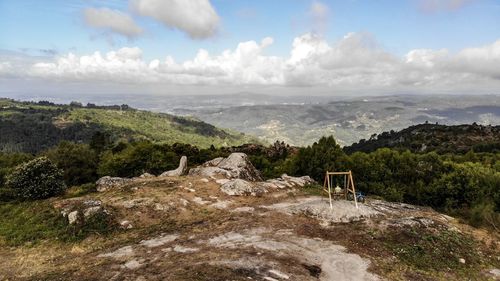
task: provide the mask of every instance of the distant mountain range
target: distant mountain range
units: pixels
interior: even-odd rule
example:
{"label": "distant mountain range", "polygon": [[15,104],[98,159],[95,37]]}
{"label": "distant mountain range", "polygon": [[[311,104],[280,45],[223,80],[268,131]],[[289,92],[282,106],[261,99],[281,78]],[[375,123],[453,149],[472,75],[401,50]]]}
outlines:
{"label": "distant mountain range", "polygon": [[[296,146],[310,145],[322,136],[333,135],[341,145],[348,146],[362,139],[369,139],[373,135],[392,130],[397,131],[415,125],[424,123],[454,125],[475,123],[482,125],[500,125],[500,95],[418,95],[404,94],[388,96],[349,97],[345,96],[287,96],[258,94],[249,92],[242,92],[234,94],[206,95],[84,95],[84,102],[94,102],[100,104],[129,104],[135,108],[167,114],[152,113],[138,110],[126,111],[126,115],[118,115],[120,111],[111,111],[109,115],[96,109],[74,108],[61,116],[69,116],[77,123],[88,118],[87,126],[100,125],[120,129],[127,136],[132,135],[168,142],[182,141],[203,146],[212,144],[219,145],[236,145],[246,142],[255,142],[256,138],[262,143],[273,143],[277,140]],[[28,95],[15,97],[22,99],[48,100],[62,103],[71,101],[71,96],[38,97],[34,98]],[[143,126],[146,124],[172,124],[176,132],[164,127]],[[232,131],[242,132],[255,137],[242,136]],[[66,121],[66,117],[56,119]]]}
{"label": "distant mountain range", "polygon": [[[390,96],[357,98],[305,103],[286,103],[287,99],[283,99],[281,104],[233,106],[192,110],[187,112],[206,122],[222,127],[232,129],[257,136],[263,141],[272,142],[279,140],[294,145],[300,146],[312,144],[322,136],[333,135],[341,145],[349,145],[363,139],[368,139],[374,134],[379,134],[385,131],[398,130],[414,125],[426,122],[452,125],[477,123],[484,125],[500,125],[500,96],[496,95],[468,96],[446,95],[427,96],[415,95]],[[184,113],[178,109],[176,113]]]}
{"label": "distant mountain range", "polygon": [[137,140],[143,139],[173,144],[177,142],[193,144],[199,147],[240,145],[251,142],[258,142],[258,140],[243,134],[221,129],[193,118],[185,117],[179,117],[163,113],[156,113],[132,109],[126,105],[106,106],[98,106],[91,104],[86,106],[76,103],[69,105],[59,105],[48,102],[19,102],[8,99],[0,99],[0,151],[9,152],[24,152],[35,153],[53,146],[64,140],[79,142],[89,142],[97,132],[108,134],[112,139]]}

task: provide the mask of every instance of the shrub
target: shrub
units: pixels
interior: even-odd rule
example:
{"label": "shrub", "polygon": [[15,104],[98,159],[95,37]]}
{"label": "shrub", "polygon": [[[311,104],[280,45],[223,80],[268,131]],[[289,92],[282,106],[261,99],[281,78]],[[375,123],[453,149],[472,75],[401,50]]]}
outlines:
{"label": "shrub", "polygon": [[153,174],[160,174],[165,171],[177,168],[180,157],[174,153],[169,145],[154,144],[146,141],[131,144],[119,152],[115,153],[108,151],[104,152],[98,170],[98,174],[102,176],[108,175],[110,176],[129,177],[138,176],[146,172]]}
{"label": "shrub", "polygon": [[65,189],[66,187],[63,180],[63,172],[59,169],[46,157],[40,157],[20,165],[16,167],[7,180],[7,186],[13,190],[16,198],[24,200],[29,200],[42,199],[61,194]]}

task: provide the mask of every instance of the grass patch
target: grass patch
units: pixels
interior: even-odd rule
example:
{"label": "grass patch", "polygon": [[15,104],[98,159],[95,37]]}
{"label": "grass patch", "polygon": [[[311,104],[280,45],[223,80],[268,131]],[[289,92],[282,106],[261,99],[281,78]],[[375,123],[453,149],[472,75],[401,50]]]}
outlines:
{"label": "grass patch", "polygon": [[306,185],[300,189],[304,194],[309,195],[317,196],[321,196],[324,194],[322,186],[318,184],[308,184]]}
{"label": "grass patch", "polygon": [[65,236],[67,225],[66,219],[61,216],[47,201],[36,201],[32,202],[8,203],[0,204],[0,236],[7,245],[20,245],[29,242],[35,243],[41,240],[50,239],[57,239]]}
{"label": "grass patch", "polygon": [[[409,266],[419,270],[440,272],[453,271],[457,274],[465,276],[470,276],[481,266],[481,255],[478,251],[479,247],[477,243],[471,236],[448,230],[443,230],[438,232],[417,228],[405,229],[388,239],[386,245],[400,260]],[[464,265],[459,261],[462,257],[465,261]]]}
{"label": "grass patch", "polygon": [[97,192],[96,185],[93,183],[89,183],[78,186],[74,186],[66,190],[66,194],[65,192],[64,198],[70,198],[79,197],[92,193]]}
{"label": "grass patch", "polygon": [[33,244],[45,240],[54,240],[65,242],[73,242],[78,241],[95,234],[102,235],[108,234],[119,228],[111,215],[103,214],[98,214],[80,223],[73,225],[69,225],[66,219],[55,209],[54,209],[49,201],[45,200],[43,201],[19,202],[6,203],[0,205],[0,241],[9,246],[16,246],[31,243]]}

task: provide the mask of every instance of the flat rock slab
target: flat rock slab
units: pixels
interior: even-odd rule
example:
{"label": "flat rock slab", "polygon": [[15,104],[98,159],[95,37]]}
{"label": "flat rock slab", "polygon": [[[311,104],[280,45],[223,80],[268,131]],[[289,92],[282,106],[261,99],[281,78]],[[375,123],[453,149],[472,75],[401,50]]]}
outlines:
{"label": "flat rock slab", "polygon": [[165,235],[158,237],[146,240],[142,240],[140,243],[140,245],[150,248],[158,247],[173,241],[177,239],[180,236],[173,234],[171,235]]}
{"label": "flat rock slab", "polygon": [[364,204],[358,203],[358,208],[356,208],[354,201],[338,200],[332,202],[333,208],[331,209],[327,198],[313,196],[315,197],[300,198],[294,201],[290,201],[266,206],[261,206],[264,208],[278,211],[283,213],[292,214],[303,214],[320,220],[322,224],[326,224],[358,221],[362,219],[376,216],[383,214]]}
{"label": "flat rock slab", "polygon": [[[367,271],[370,264],[370,262],[355,254],[347,253],[343,246],[336,245],[329,241],[325,241],[321,239],[298,236],[290,231],[284,230],[277,230],[262,228],[255,228],[237,232],[230,232],[212,238],[205,242],[214,247],[234,249],[248,248],[252,248],[277,254],[292,256],[304,263],[320,265],[321,271],[318,280],[337,280],[341,281],[348,280],[379,280],[379,277]],[[284,272],[275,271],[271,272],[272,278],[281,280],[293,277]]]}

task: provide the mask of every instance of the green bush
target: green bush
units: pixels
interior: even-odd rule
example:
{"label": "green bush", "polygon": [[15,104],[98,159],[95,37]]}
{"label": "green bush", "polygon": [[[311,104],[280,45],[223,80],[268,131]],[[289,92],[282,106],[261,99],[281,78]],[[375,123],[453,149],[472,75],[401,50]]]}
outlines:
{"label": "green bush", "polygon": [[28,200],[42,199],[54,196],[63,193],[66,188],[63,179],[63,172],[59,169],[46,157],[40,157],[18,166],[14,170],[11,175],[8,176],[7,185],[14,193],[17,199]]}
{"label": "green bush", "polygon": [[169,145],[154,144],[146,141],[141,142],[137,142],[127,146],[126,148],[116,153],[109,151],[104,152],[98,170],[99,175],[104,176],[132,177],[141,175],[146,172],[157,175],[165,171],[177,168],[180,157],[173,151]]}

